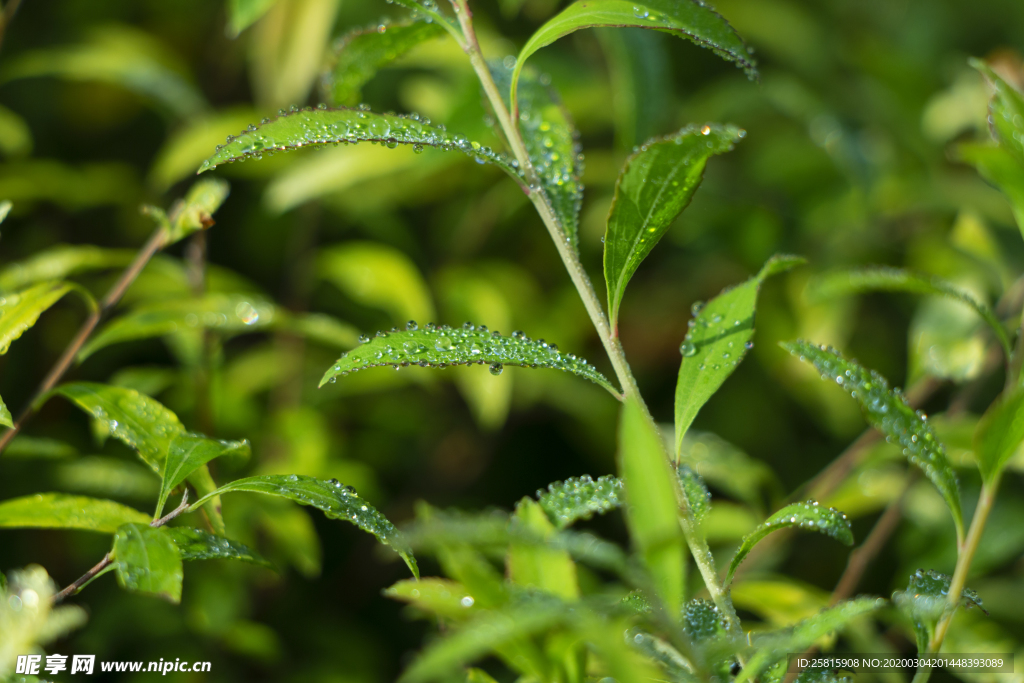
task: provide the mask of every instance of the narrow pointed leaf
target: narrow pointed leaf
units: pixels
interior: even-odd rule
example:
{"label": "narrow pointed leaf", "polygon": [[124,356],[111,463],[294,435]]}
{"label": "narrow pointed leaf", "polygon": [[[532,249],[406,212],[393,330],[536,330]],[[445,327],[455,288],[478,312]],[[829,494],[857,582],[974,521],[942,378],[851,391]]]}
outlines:
{"label": "narrow pointed leaf", "polygon": [[804,530],[817,531],[833,538],[848,546],[852,545],[854,540],[850,524],[845,514],[833,508],[820,505],[817,501],[809,501],[802,503],[795,503],[784,507],[772,515],[744,538],[730,564],[726,579],[726,586],[730,583],[737,567],[756,544],[770,533],[788,527],[796,527]]}
{"label": "narrow pointed leaf", "polygon": [[137,510],[112,501],[58,493],[43,493],[7,500],[0,503],[0,528],[37,528],[86,530],[114,534],[118,528],[127,523],[148,524],[152,518]]}
{"label": "narrow pointed leaf", "polygon": [[0,425],[8,427],[13,427],[13,418],[8,408],[1,397],[0,400]]}
{"label": "narrow pointed leaf", "polygon": [[12,202],[8,200],[0,201],[0,223],[2,223],[6,218],[10,211],[13,206]]}
{"label": "narrow pointed leaf", "polygon": [[886,604],[885,600],[869,597],[863,597],[838,604],[800,622],[791,628],[781,632],[769,633],[755,640],[753,644],[757,651],[748,661],[745,667],[735,679],[736,683],[744,683],[757,677],[773,664],[786,658],[787,654],[803,652],[820,638],[831,632],[841,630],[855,618],[870,613]]}
{"label": "narrow pointed leaf", "polygon": [[604,243],[604,269],[611,323],[617,326],[619,308],[627,285],[635,271],[690,202],[702,179],[706,162],[711,156],[728,152],[745,133],[733,125],[690,126],[670,136],[649,140],[627,160],[618,178],[607,224]]}
{"label": "narrow pointed leaf", "polygon": [[666,641],[651,634],[632,627],[627,633],[626,642],[630,643],[649,660],[658,664],[666,676],[665,680],[675,683],[695,683],[699,680],[696,675],[693,665]]}
{"label": "narrow pointed leaf", "polygon": [[978,301],[971,295],[950,282],[935,276],[928,276],[895,268],[878,267],[829,273],[814,279],[808,286],[808,294],[812,299],[819,300],[851,294],[872,291],[897,291],[944,296],[960,302],[972,308],[992,329],[1008,357],[1011,352],[1011,345],[1005,328],[989,307]]}
{"label": "narrow pointed leaf", "polygon": [[453,36],[461,45],[462,39],[462,35],[461,30],[454,21],[439,12],[438,3],[434,0],[392,0],[397,4],[412,10],[414,19],[423,19],[427,21],[434,22],[441,26]]}
{"label": "narrow pointed leaf", "polygon": [[639,2],[628,2],[621,0],[581,0],[572,4],[535,32],[520,51],[512,81],[512,90],[514,94],[521,69],[528,58],[538,50],[569,34],[581,29],[599,27],[634,27],[658,30],[687,39],[699,46],[709,48],[721,57],[735,63],[752,77],[756,75],[755,63],[743,42],[726,20],[704,3],[691,0],[643,0]]}
{"label": "narrow pointed leaf", "polygon": [[580,520],[590,519],[594,514],[601,514],[620,507],[623,503],[623,485],[621,480],[611,474],[594,479],[587,475],[549,484],[546,490],[538,490],[536,494],[537,502],[557,528],[563,529]]}
{"label": "narrow pointed leaf", "polygon": [[300,504],[312,506],[324,512],[327,517],[347,521],[372,534],[382,543],[394,549],[406,563],[414,575],[419,576],[416,561],[404,540],[390,521],[358,495],[351,487],[345,486],[335,480],[325,481],[313,477],[297,475],[263,475],[233,481],[204,496],[190,506],[190,512],[213,497],[230,492],[251,492],[284,497]]}
{"label": "narrow pointed leaf", "polygon": [[229,0],[228,4],[229,16],[228,28],[230,37],[235,37],[267,13],[277,0]]}
{"label": "narrow pointed leaf", "polygon": [[447,151],[458,150],[483,163],[494,163],[517,179],[518,174],[505,157],[460,135],[449,134],[442,127],[430,125],[411,115],[407,117],[375,113],[359,109],[318,109],[300,110],[275,117],[231,138],[203,163],[198,172],[210,170],[221,164],[253,157],[260,158],[264,153],[335,144],[355,144],[366,141],[388,145],[409,144],[415,148],[431,147]]}
{"label": "narrow pointed leaf", "polygon": [[381,24],[383,31],[377,26],[348,33],[336,43],[333,52],[333,61],[324,73],[321,86],[327,100],[337,105],[354,106],[360,102],[361,89],[377,72],[380,68],[397,59],[421,43],[444,35],[445,29],[437,23],[423,21],[410,20],[399,23]]}
{"label": "narrow pointed leaf", "polygon": [[677,496],[677,484],[660,436],[635,399],[626,399],[622,409],[619,428],[619,470],[623,475],[626,503],[626,519],[633,545],[642,557],[668,613],[676,615],[682,604],[685,566],[684,561],[684,541],[679,521],[679,502]]}
{"label": "narrow pointed leaf", "polygon": [[[535,72],[529,70],[523,74],[519,84],[518,101],[518,125],[525,149],[544,192],[566,238],[574,250],[578,248],[579,216],[583,196],[582,173],[582,157],[576,129],[568,113],[551,87],[543,83]],[[513,71],[496,62],[490,67],[497,86],[504,96],[507,107]]]}
{"label": "narrow pointed leaf", "polygon": [[172,244],[200,230],[204,230],[213,225],[212,215],[217,211],[229,194],[229,183],[219,178],[207,178],[194,183],[185,197],[174,206],[170,212],[167,225],[168,232],[167,243]]}
{"label": "narrow pointed leaf", "polygon": [[[893,600],[898,608],[911,620],[920,652],[926,652],[928,644],[934,634],[935,627],[949,605],[949,591],[952,577],[936,571],[919,569],[910,577],[907,589],[903,591],[896,591],[893,595]],[[969,609],[973,607],[982,608],[982,601],[976,592],[966,587],[962,592],[958,605]]]}
{"label": "narrow pointed leaf", "polygon": [[165,527],[168,534],[177,547],[182,560],[187,561],[217,559],[225,559],[242,561],[273,569],[273,565],[254,551],[246,546],[233,540],[198,529],[186,527]]}
{"label": "narrow pointed leaf", "polygon": [[560,353],[556,346],[540,340],[533,340],[520,333],[505,337],[482,326],[469,325],[458,328],[428,326],[424,329],[410,329],[380,333],[374,338],[342,356],[325,374],[320,383],[320,387],[339,376],[373,367],[389,366],[402,367],[414,364],[423,367],[442,367],[453,365],[490,364],[492,374],[500,374],[504,366],[552,368],[572,373],[590,380],[617,395],[615,390],[605,377],[586,361],[571,354]]}
{"label": "narrow pointed leaf", "polygon": [[176,604],[180,602],[183,575],[182,560],[177,547],[165,528],[153,528],[143,524],[126,524],[117,530],[114,542],[113,554],[115,570],[119,584],[126,590],[162,597]]}
{"label": "narrow pointed leaf", "polygon": [[686,500],[688,507],[695,522],[700,523],[711,508],[711,495],[702,477],[695,471],[685,464],[680,463],[677,467],[676,471],[680,484],[682,492]]}
{"label": "narrow pointed leaf", "polygon": [[802,341],[781,344],[785,349],[802,360],[812,363],[826,381],[835,382],[856,398],[869,422],[886,436],[887,440],[898,443],[910,462],[920,467],[942,495],[953,516],[959,538],[963,538],[963,523],[957,478],[946,456],[945,447],[938,440],[923,414],[910,407],[899,390],[890,390],[888,382],[878,373],[864,369],[855,362],[845,359],[832,347],[818,346]]}
{"label": "narrow pointed leaf", "polygon": [[426,612],[449,619],[464,620],[477,614],[478,610],[475,606],[475,601],[463,585],[455,581],[431,577],[415,580],[411,579],[399,581],[384,591],[387,597],[408,603]]}
{"label": "narrow pointed leaf", "polygon": [[159,517],[171,491],[201,467],[213,459],[227,454],[240,455],[247,458],[252,454],[248,440],[236,441],[225,441],[209,439],[201,435],[186,433],[182,433],[174,437],[170,442],[164,463],[162,479],[157,508],[154,516]]}
{"label": "narrow pointed leaf", "polygon": [[10,344],[36,323],[40,315],[71,290],[73,285],[63,282],[43,282],[16,293],[0,298],[0,354],[4,354],[8,351]]}
{"label": "narrow pointed leaf", "polygon": [[0,290],[9,291],[44,281],[59,280],[82,273],[129,265],[136,252],[125,249],[106,249],[90,245],[60,245],[38,253],[22,261],[10,264],[0,270]]}
{"label": "narrow pointed leaf", "polygon": [[675,399],[675,441],[676,453],[680,452],[685,435],[698,412],[736,368],[752,345],[757,297],[761,285],[768,276],[783,272],[804,262],[803,258],[777,254],[767,261],[758,274],[741,284],[724,291],[705,305],[694,304],[695,318],[689,322],[689,330],[679,350],[683,356],[678,376]]}
{"label": "narrow pointed leaf", "polygon": [[[558,533],[539,503],[524,497],[517,505],[512,519],[513,539],[509,546],[506,558],[507,575],[516,585],[536,588],[566,600],[575,600],[579,598],[579,590],[576,567],[570,555],[566,550],[552,547],[534,540],[547,541]],[[517,542],[516,537],[521,534],[515,532],[522,532],[529,536],[529,542]]]}
{"label": "narrow pointed leaf", "polygon": [[989,106],[989,121],[993,136],[1003,148],[1010,152],[1020,164],[1024,164],[1024,95],[998,75],[995,71],[981,60],[971,59],[970,64],[984,75],[994,87],[995,91]]}
{"label": "narrow pointed leaf", "polygon": [[1019,389],[1008,397],[992,405],[979,423],[975,437],[975,454],[983,479],[990,484],[1000,476],[1010,458],[1016,453],[1024,438],[1024,389]]}

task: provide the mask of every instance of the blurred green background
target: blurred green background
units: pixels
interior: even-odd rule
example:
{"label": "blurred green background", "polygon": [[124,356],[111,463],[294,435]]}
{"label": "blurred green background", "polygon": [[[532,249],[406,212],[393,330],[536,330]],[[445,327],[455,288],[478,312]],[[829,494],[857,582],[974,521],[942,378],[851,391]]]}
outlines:
{"label": "blurred green background", "polygon": [[[580,251],[596,283],[600,279],[601,239],[617,171],[633,146],[691,123],[732,122],[748,130],[736,151],[711,161],[697,198],[636,275],[624,301],[620,335],[655,417],[669,423],[680,347],[692,305],[749,276],[775,251],[802,254],[811,265],[766,284],[759,308],[755,351],[697,417],[695,449],[734,468],[704,475],[723,501],[712,536],[727,546],[839,453],[866,427],[854,402],[778,349],[776,341],[798,337],[833,344],[900,385],[924,388],[928,413],[958,409],[938,425],[955,461],[970,447],[971,425],[1003,384],[981,322],[958,304],[894,294],[811,302],[803,290],[810,275],[833,266],[895,264],[946,277],[991,303],[1020,308],[1024,252],[1009,202],[955,156],[957,141],[986,138],[987,85],[965,60],[985,56],[1023,81],[1024,4],[1016,0],[826,0],[719,0],[715,5],[757,52],[762,81],[754,82],[707,51],[657,32],[582,31],[538,53],[530,62],[549,76],[579,128],[586,164]],[[200,162],[230,135],[286,106],[320,103],[320,75],[338,36],[406,13],[379,0],[278,0],[258,22],[232,38],[226,5],[208,0],[24,0],[0,49],[0,198],[15,202],[0,239],[0,268],[63,242],[135,250],[152,229],[139,204],[167,206],[186,191]],[[398,523],[411,517],[415,500],[465,508],[504,507],[559,478],[613,472],[617,404],[599,388],[566,375],[509,368],[499,379],[480,368],[365,372],[318,390],[316,382],[340,350],[281,332],[214,338],[210,368],[185,344],[155,340],[108,346],[73,371],[74,378],[123,384],[157,396],[192,429],[253,441],[252,461],[215,463],[214,478],[282,472],[341,478]],[[351,337],[415,320],[524,330],[610,370],[581,305],[528,199],[498,171],[450,153],[364,146],[285,154],[217,169],[233,188],[206,237],[208,290],[259,295],[293,311],[326,313],[351,324]],[[51,651],[97,654],[99,659],[211,659],[211,680],[380,681],[393,679],[430,630],[380,593],[406,571],[370,537],[300,508],[239,496],[224,505],[230,532],[272,558],[281,573],[225,563],[189,564],[181,607],[124,593],[106,576],[75,600],[90,612],[89,624]],[[146,509],[158,485],[120,444],[97,439],[85,417],[68,404],[52,400],[25,432],[72,445],[50,458],[18,456],[16,448],[0,456],[0,499],[55,489],[109,497]],[[467,61],[445,38],[423,45],[369,82],[362,99],[376,111],[417,112],[481,140],[489,136],[485,110]],[[1005,480],[973,582],[993,613],[977,637],[1017,649],[1024,621],[1024,493],[1016,471]],[[767,621],[788,619],[832,589],[847,560],[828,539],[800,537],[790,546],[757,558],[735,599],[744,613]],[[953,532],[938,495],[924,484],[911,490],[905,518],[860,588],[886,596],[919,566],[952,571]],[[66,298],[0,360],[0,393],[16,413],[81,323],[83,305]],[[72,532],[5,531],[0,538],[0,569],[40,563],[63,585],[78,577],[106,551],[107,538]],[[880,446],[828,502],[850,512],[858,539],[902,488],[903,464]],[[512,55],[559,5],[554,0],[504,0],[472,4],[487,57]],[[150,265],[121,307],[190,295],[188,252],[196,243],[179,244]],[[978,486],[968,466],[960,472],[966,510],[972,508]],[[115,275],[89,273],[77,279],[101,295]],[[601,519],[591,525],[622,540],[619,520]],[[793,596],[790,606],[769,606],[768,592]]]}

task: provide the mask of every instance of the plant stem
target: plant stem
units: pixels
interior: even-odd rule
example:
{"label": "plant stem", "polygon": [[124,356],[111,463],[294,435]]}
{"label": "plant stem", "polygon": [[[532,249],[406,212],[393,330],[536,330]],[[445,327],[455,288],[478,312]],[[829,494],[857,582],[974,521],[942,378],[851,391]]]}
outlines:
{"label": "plant stem", "polygon": [[163,228],[158,228],[140,250],[133,261],[125,270],[100,303],[99,307],[86,319],[75,336],[41,383],[29,402],[19,415],[13,427],[0,436],[0,454],[29,419],[36,413],[38,401],[58,383],[70,367],[83,346],[104,316],[116,305],[129,287],[152,257],[166,244],[167,234]]}

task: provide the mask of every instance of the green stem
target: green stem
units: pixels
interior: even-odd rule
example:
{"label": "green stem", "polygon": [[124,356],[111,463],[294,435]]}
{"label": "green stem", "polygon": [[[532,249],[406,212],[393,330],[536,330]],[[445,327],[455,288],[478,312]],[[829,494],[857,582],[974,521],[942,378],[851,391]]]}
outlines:
{"label": "green stem", "polygon": [[[524,173],[528,186],[528,194],[550,235],[601,340],[623,390],[622,399],[635,398],[652,425],[657,426],[641,395],[617,334],[611,329],[599,297],[576,252],[571,245],[540,185],[517,126],[512,120],[480,50],[467,0],[455,0],[455,7],[466,41],[464,48],[480,81],[513,153]],[[727,618],[734,633],[741,633],[740,623],[727,592],[721,582],[708,546],[696,529],[692,514],[684,504],[680,510],[680,523],[689,547],[714,603]]]}

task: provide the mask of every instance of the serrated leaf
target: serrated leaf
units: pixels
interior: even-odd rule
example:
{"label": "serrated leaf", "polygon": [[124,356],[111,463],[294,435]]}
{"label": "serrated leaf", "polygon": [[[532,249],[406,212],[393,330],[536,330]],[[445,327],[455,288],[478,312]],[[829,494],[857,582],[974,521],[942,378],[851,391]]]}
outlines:
{"label": "serrated leaf", "polygon": [[332,62],[324,72],[321,82],[321,87],[327,101],[337,105],[354,106],[360,102],[361,89],[376,73],[380,68],[397,59],[421,43],[444,35],[445,30],[440,24],[419,20],[409,20],[352,31],[336,42],[332,52]]}
{"label": "serrated leaf", "polygon": [[627,285],[635,271],[690,202],[702,179],[706,162],[711,156],[728,152],[745,133],[734,126],[713,125],[689,126],[670,136],[649,140],[627,159],[618,177],[608,219],[604,242],[604,268],[611,325],[616,330],[620,305]]}
{"label": "serrated leaf", "polygon": [[888,382],[876,372],[866,370],[855,362],[845,359],[832,347],[818,346],[801,341],[781,344],[785,349],[802,360],[812,363],[826,381],[835,382],[857,400],[869,423],[881,431],[888,440],[898,443],[909,461],[921,468],[943,497],[953,516],[958,538],[963,538],[963,525],[957,478],[946,456],[945,447],[938,440],[923,414],[910,407],[899,390],[890,390]]}
{"label": "serrated leaf", "polygon": [[675,468],[682,492],[694,521],[700,524],[711,507],[711,495],[702,477],[687,465],[682,463]]}
{"label": "serrated leaf", "polygon": [[677,614],[682,604],[685,569],[684,554],[684,540],[678,518],[679,510],[674,478],[661,437],[655,426],[646,416],[636,399],[630,398],[623,403],[619,427],[619,470],[622,474],[626,501],[626,519],[632,543],[643,559],[668,614]]}
{"label": "serrated leaf", "polygon": [[988,306],[978,301],[970,294],[948,281],[936,276],[928,276],[896,268],[875,267],[828,273],[814,279],[808,285],[807,291],[812,300],[821,300],[838,296],[871,291],[896,291],[943,296],[960,302],[970,307],[991,327],[1008,358],[1012,350],[1009,338],[1004,327]]}
{"label": "serrated leaf", "polygon": [[402,683],[422,683],[439,679],[464,665],[502,648],[519,639],[525,639],[545,632],[569,619],[571,614],[562,602],[549,599],[533,599],[494,610],[483,611],[444,638],[426,647],[398,680]]}
{"label": "serrated leaf", "polygon": [[1001,77],[983,61],[973,58],[968,62],[987,78],[995,90],[989,106],[989,123],[993,136],[1003,148],[1010,152],[1020,164],[1024,164],[1024,95]]}
{"label": "serrated leaf", "polygon": [[359,496],[351,487],[345,486],[336,480],[327,481],[304,475],[262,475],[233,481],[207,494],[191,505],[189,511],[194,510],[210,499],[228,492],[251,492],[284,497],[300,504],[315,507],[323,512],[329,518],[347,521],[372,534],[382,543],[392,548],[400,555],[414,575],[418,577],[417,563],[405,541],[391,522]]}
{"label": "serrated leaf", "polygon": [[845,514],[833,508],[820,505],[817,501],[810,500],[803,503],[795,503],[784,507],[772,515],[743,539],[730,564],[726,579],[726,586],[730,583],[737,567],[756,544],[767,535],[782,528],[795,527],[805,530],[817,531],[833,538],[849,546],[853,544],[854,540],[850,524]]}
{"label": "serrated leaf", "polygon": [[320,387],[339,376],[373,367],[405,367],[413,364],[423,367],[443,367],[451,365],[490,364],[491,373],[499,374],[505,365],[522,367],[559,369],[590,380],[617,396],[615,390],[605,377],[586,361],[571,354],[562,354],[555,345],[538,340],[533,340],[520,333],[505,337],[482,326],[467,325],[458,328],[426,326],[423,330],[412,325],[404,331],[380,332],[376,337],[345,354],[326,372],[320,382]]}
{"label": "serrated leaf", "polygon": [[463,585],[455,581],[431,577],[416,580],[410,579],[397,582],[384,591],[385,596],[408,603],[429,613],[449,619],[463,620],[475,614],[475,601]]}
{"label": "serrated leaf", "polygon": [[723,58],[734,62],[752,77],[756,75],[755,63],[743,42],[724,18],[703,3],[690,0],[644,0],[640,2],[628,2],[621,0],[582,0],[572,4],[536,31],[522,48],[517,59],[511,85],[513,103],[516,99],[515,91],[520,72],[527,59],[538,50],[571,33],[584,28],[605,27],[634,27],[658,30],[687,39],[702,47],[707,47]]}
{"label": "serrated leaf", "polygon": [[[919,569],[910,577],[907,590],[894,592],[893,600],[897,606],[911,621],[917,640],[919,652],[925,653],[932,637],[937,623],[945,612],[949,604],[949,593],[951,577],[936,571]],[[976,592],[968,588],[964,588],[958,605],[968,608],[982,606],[982,601]]]}
{"label": "serrated leaf", "polygon": [[182,561],[217,559],[226,559],[242,561],[273,569],[273,565],[254,551],[246,546],[233,540],[198,529],[186,527],[165,527],[168,534],[177,547]]}
{"label": "serrated leaf", "polygon": [[755,639],[753,643],[756,651],[735,679],[736,683],[744,683],[759,676],[771,665],[786,658],[787,654],[802,652],[815,643],[818,639],[831,632],[840,630],[855,618],[873,611],[887,603],[883,599],[868,597],[860,597],[824,610],[784,631],[769,633]]}
{"label": "serrated leaf", "polygon": [[112,501],[58,493],[43,493],[3,501],[0,505],[0,528],[30,528],[73,529],[115,534],[119,527],[127,523],[149,524],[151,518],[139,511]]}
{"label": "serrated leaf", "polygon": [[1013,394],[998,401],[989,407],[979,424],[976,431],[974,452],[983,478],[990,485],[998,479],[1010,458],[1016,453],[1024,438],[1024,389],[1018,389]]}
{"label": "serrated leaf", "polygon": [[236,37],[243,31],[262,17],[278,0],[229,0],[228,5],[229,13],[228,32],[231,37]]}
{"label": "serrated leaf", "polygon": [[116,531],[112,555],[118,582],[127,591],[156,595],[176,604],[180,602],[183,574],[182,561],[177,547],[165,528],[153,528],[144,524],[125,524]]}
{"label": "serrated leaf", "polygon": [[[541,186],[566,238],[574,250],[578,250],[579,215],[583,195],[581,150],[576,129],[569,115],[553,89],[543,83],[535,72],[528,70],[520,79],[518,97],[518,125],[524,146]],[[505,106],[509,106],[508,96],[514,71],[495,61],[490,68],[500,92],[504,93]]]}
{"label": "serrated leaf", "polygon": [[686,432],[701,408],[732,373],[752,345],[757,297],[761,285],[766,278],[804,263],[803,258],[787,255],[775,255],[767,261],[758,274],[739,285],[725,290],[705,305],[694,304],[695,317],[688,323],[689,329],[680,350],[683,357],[678,376],[675,398],[675,440],[676,454],[680,452]]}
{"label": "serrated leaf", "polygon": [[9,291],[44,281],[59,280],[81,273],[126,266],[133,260],[136,252],[129,250],[100,248],[92,245],[60,245],[35,254],[22,261],[9,264],[0,271],[0,290]]}
{"label": "serrated leaf", "polygon": [[172,207],[167,220],[167,244],[172,244],[200,230],[204,230],[213,225],[212,215],[217,211],[229,194],[229,184],[220,178],[209,178],[198,181],[192,185],[185,197]]}
{"label": "serrated leaf", "polygon": [[441,127],[423,123],[416,115],[404,116],[374,113],[366,110],[342,108],[332,109],[318,108],[299,110],[268,119],[263,123],[232,137],[201,165],[199,173],[210,170],[221,164],[248,158],[261,158],[264,153],[335,144],[356,144],[367,141],[392,146],[407,144],[416,148],[431,147],[446,151],[459,150],[481,163],[494,163],[518,180],[518,173],[505,156],[460,135],[449,134]]}
{"label": "serrated leaf", "polygon": [[0,297],[0,354],[4,354],[9,350],[10,344],[36,323],[40,315],[66,294],[72,290],[72,285],[65,282],[44,282],[15,293]]}
{"label": "serrated leaf", "polygon": [[209,439],[201,435],[186,433],[177,435],[170,441],[164,462],[161,486],[155,516],[159,518],[170,492],[202,466],[215,458],[230,454],[239,455],[248,458],[251,452],[248,440],[236,441],[225,441]]}
{"label": "serrated leaf", "polygon": [[580,520],[590,519],[594,514],[601,514],[620,507],[623,503],[623,485],[621,480],[611,475],[602,476],[594,479],[588,475],[584,475],[549,484],[546,490],[538,490],[536,494],[537,502],[557,528],[563,529]]}
{"label": "serrated leaf", "polygon": [[1,397],[0,400],[0,425],[8,427],[13,427],[13,418],[8,408]]}

